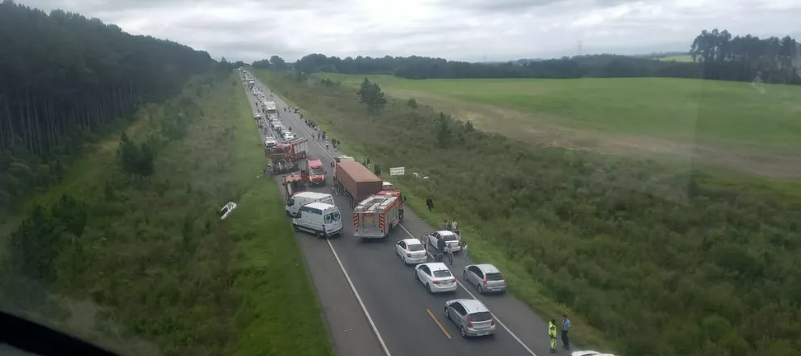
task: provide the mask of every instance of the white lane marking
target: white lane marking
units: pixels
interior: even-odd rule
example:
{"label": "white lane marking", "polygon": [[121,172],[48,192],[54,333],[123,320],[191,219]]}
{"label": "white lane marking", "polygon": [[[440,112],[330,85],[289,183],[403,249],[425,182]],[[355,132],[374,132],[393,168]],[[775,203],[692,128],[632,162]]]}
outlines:
{"label": "white lane marking", "polygon": [[[493,314],[493,315],[500,326],[505,329],[531,356],[538,356],[526,344],[503,323],[498,317]],[[319,142],[313,139],[313,136],[305,127],[301,126],[301,130],[307,133],[307,135],[312,136],[309,140],[315,142],[323,151],[327,156],[333,160],[334,158]],[[472,293],[460,282],[458,278],[455,278],[459,286],[474,299],[478,300],[478,298]],[[416,238],[413,234],[408,231],[401,223],[397,224],[412,238]],[[377,329],[373,328],[380,341],[381,339],[380,335],[377,330]],[[329,240],[329,245],[336,256],[336,254],[333,247]],[[364,312],[367,314],[369,320],[369,314],[365,308],[363,308]],[[430,252],[426,252],[429,256],[434,257]],[[354,293],[358,294],[352,286]],[[295,118],[292,114],[290,117]],[[344,267],[342,272],[345,272]],[[299,117],[296,119],[300,120]]]}
{"label": "white lane marking", "polygon": [[[356,298],[368,321],[382,348],[386,356],[392,356],[386,345],[371,316],[351,279],[334,248],[330,241],[326,239],[326,241],[350,287]],[[262,85],[263,89],[267,87]]]}
{"label": "white lane marking", "polygon": [[325,239],[334,256],[350,287],[361,307],[383,350],[386,356],[391,356],[390,352],[387,347],[364,303],[363,302],[353,283],[339,257],[329,239]]}
{"label": "white lane marking", "polygon": [[[529,354],[533,356],[538,356],[515,334],[493,313],[493,315],[500,326],[504,328]],[[466,288],[458,278],[459,277],[454,276],[454,278],[460,287],[468,294],[474,299],[478,300],[478,298]],[[412,238],[416,238],[413,234],[408,231],[405,227],[399,224],[404,231]],[[433,254],[427,251],[426,251],[428,255],[434,258]]]}

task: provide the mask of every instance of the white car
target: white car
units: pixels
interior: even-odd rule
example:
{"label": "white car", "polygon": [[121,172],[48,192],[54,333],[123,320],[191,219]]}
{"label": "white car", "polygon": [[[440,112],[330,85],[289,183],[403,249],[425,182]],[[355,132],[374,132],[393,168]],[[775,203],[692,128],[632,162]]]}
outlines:
{"label": "white car", "polygon": [[428,289],[430,293],[447,292],[454,292],[457,290],[458,286],[456,279],[444,263],[438,262],[426,263],[419,264],[414,268],[415,274],[415,278],[423,284]]}
{"label": "white car", "polygon": [[427,262],[427,254],[421,242],[417,239],[403,239],[405,240],[398,241],[395,246],[396,252],[405,264],[415,264]]}
{"label": "white car", "polygon": [[292,132],[288,131],[286,131],[283,133],[283,137],[285,141],[287,141],[295,138],[295,136]]}
{"label": "white car", "polygon": [[435,248],[437,248],[438,242],[439,239],[443,239],[446,244],[446,248],[449,248],[452,252],[456,253],[461,251],[461,243],[459,237],[454,233],[450,231],[446,230],[442,230],[433,232],[428,235],[429,244]]}
{"label": "white car", "polygon": [[571,356],[616,356],[616,355],[609,353],[600,353],[596,351],[586,350],[584,351],[575,351],[571,353]]}
{"label": "white car", "polygon": [[231,212],[237,208],[237,204],[233,202],[229,202],[220,210],[219,215],[220,213],[220,219],[223,220],[227,218],[230,214]]}
{"label": "white car", "polygon": [[269,136],[265,138],[265,143],[264,141],[265,147],[271,147],[276,145],[277,143],[276,139],[273,137]]}

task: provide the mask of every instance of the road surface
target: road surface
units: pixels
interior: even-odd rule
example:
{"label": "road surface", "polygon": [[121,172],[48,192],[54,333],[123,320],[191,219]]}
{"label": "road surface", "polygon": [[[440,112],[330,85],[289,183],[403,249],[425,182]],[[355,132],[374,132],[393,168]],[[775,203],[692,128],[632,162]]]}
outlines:
{"label": "road surface", "polygon": [[[395,243],[403,238],[417,238],[436,229],[429,226],[407,207],[403,222],[383,241],[362,242],[352,236],[354,227],[349,223],[352,210],[344,197],[335,194],[335,201],[342,213],[344,229],[341,235],[328,240],[320,239],[302,232],[296,233],[327,320],[337,352],[342,356],[406,356],[429,355],[449,356],[496,355],[510,356],[525,355],[543,356],[549,353],[546,322],[509,293],[502,295],[479,295],[474,287],[463,285],[462,272],[463,261],[460,254],[456,254],[451,271],[460,283],[459,289],[453,294],[431,295],[415,278],[412,266],[404,265],[395,252]],[[463,340],[457,327],[444,317],[444,302],[456,298],[480,299],[497,318],[495,337]],[[327,171],[327,186],[313,187],[309,191],[331,193],[332,159],[342,154],[331,149],[326,150],[324,143],[317,141],[313,131],[295,114],[282,111],[286,104],[275,94],[271,100],[276,102],[282,123],[298,136],[309,138],[309,158],[321,158]],[[256,86],[269,95],[270,90],[255,78]],[[256,99],[248,92],[253,112],[257,111]],[[259,131],[254,119],[254,134]],[[359,162],[363,157],[355,157]]]}

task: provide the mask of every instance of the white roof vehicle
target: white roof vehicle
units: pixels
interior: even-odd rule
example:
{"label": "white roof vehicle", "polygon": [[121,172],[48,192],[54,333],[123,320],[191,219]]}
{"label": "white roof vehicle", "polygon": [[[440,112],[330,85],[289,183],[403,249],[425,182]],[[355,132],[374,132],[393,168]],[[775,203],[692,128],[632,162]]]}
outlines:
{"label": "white roof vehicle", "polygon": [[271,147],[276,145],[277,143],[276,139],[274,137],[270,136],[269,136],[265,138],[265,142],[264,143],[266,147]]}
{"label": "white roof vehicle", "polygon": [[283,135],[284,140],[288,140],[287,141],[295,138],[295,135],[290,131],[285,131],[283,134]]}
{"label": "white roof vehicle", "polygon": [[222,220],[226,219],[230,214],[231,212],[237,208],[237,204],[233,202],[229,202],[219,211],[220,219]]}
{"label": "white roof vehicle", "polygon": [[586,350],[584,351],[575,351],[571,353],[571,356],[618,356],[610,353],[600,353],[596,351]]}
{"label": "white roof vehicle", "polygon": [[445,229],[440,231],[436,231],[429,234],[429,244],[435,248],[437,248],[438,241],[440,238],[444,240],[446,244],[446,248],[449,248],[452,252],[457,252],[461,251],[461,244],[458,236],[454,233]]}
{"label": "white roof vehicle", "polygon": [[423,284],[428,289],[430,293],[447,292],[455,292],[458,287],[457,281],[445,264],[440,262],[418,264],[414,269],[415,273],[415,278]]}
{"label": "white roof vehicle", "polygon": [[417,239],[403,239],[405,240],[398,241],[395,246],[396,252],[403,262],[407,264],[414,264],[426,262],[428,256],[421,242]]}

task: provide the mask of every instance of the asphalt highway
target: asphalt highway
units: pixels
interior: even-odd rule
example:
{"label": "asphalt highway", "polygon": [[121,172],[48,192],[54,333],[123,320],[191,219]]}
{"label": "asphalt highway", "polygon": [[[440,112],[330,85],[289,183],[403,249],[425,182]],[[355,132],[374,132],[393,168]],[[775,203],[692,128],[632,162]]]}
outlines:
{"label": "asphalt highway", "polygon": [[[497,355],[509,356],[549,354],[546,322],[510,293],[499,295],[479,295],[474,287],[465,285],[462,276],[463,261],[460,254],[456,254],[451,271],[461,284],[455,293],[431,295],[414,277],[413,266],[404,265],[395,252],[395,243],[401,239],[416,238],[435,230],[407,207],[403,222],[382,241],[363,242],[353,237],[352,210],[344,197],[335,194],[335,201],[342,213],[344,229],[341,235],[326,240],[301,232],[295,234],[303,252],[338,354],[342,356],[407,356],[430,355],[448,356]],[[497,318],[495,337],[463,339],[457,327],[444,316],[444,301],[457,298],[480,299]],[[332,193],[331,185],[333,170],[330,166],[333,158],[342,154],[316,140],[316,134],[295,114],[282,111],[287,104],[274,93],[272,100],[276,102],[282,123],[298,136],[309,138],[309,158],[321,158],[327,171],[327,186],[313,187],[309,191]],[[254,77],[256,85],[269,96],[270,90]],[[253,112],[257,111],[256,99],[248,92]],[[260,132],[254,119],[254,134]],[[570,354],[560,348],[559,354]]]}

